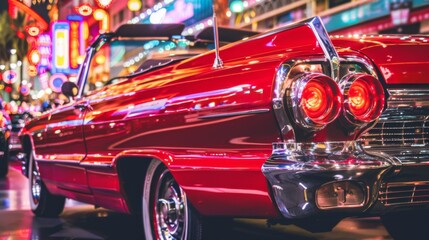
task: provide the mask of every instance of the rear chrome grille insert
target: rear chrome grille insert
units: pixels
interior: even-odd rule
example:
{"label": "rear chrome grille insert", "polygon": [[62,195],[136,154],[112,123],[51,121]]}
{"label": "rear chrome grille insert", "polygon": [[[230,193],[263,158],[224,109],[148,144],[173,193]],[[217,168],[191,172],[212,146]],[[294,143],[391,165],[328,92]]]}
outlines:
{"label": "rear chrome grille insert", "polygon": [[429,203],[429,182],[397,182],[395,183],[384,183],[380,189],[379,196],[379,201],[383,203],[385,206],[403,204],[408,204]]}
{"label": "rear chrome grille insert", "polygon": [[388,102],[388,108],[384,111],[376,125],[369,131],[362,136],[361,140],[365,149],[369,152],[384,152],[397,158],[405,164],[416,164],[425,162],[429,162],[429,89],[389,89],[390,95]]}

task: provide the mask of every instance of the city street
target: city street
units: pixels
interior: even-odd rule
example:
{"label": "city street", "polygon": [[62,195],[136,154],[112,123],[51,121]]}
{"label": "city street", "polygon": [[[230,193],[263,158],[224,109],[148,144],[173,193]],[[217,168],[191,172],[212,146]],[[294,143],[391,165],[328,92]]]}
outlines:
{"label": "city street", "polygon": [[[28,187],[27,179],[20,174],[18,162],[11,162],[8,178],[0,180],[0,239],[12,240],[17,239],[93,239],[144,239],[138,220],[128,215],[117,213],[100,208],[96,209],[92,206],[68,200],[65,210],[59,218],[47,219],[34,217],[29,208]],[[346,219],[336,226],[332,232],[314,234],[294,226],[284,226],[278,225],[267,228],[265,220],[234,219],[231,230],[219,230],[222,239],[233,239],[264,240],[268,239],[308,240],[322,239],[327,240],[383,240],[391,238],[381,224],[378,218],[368,218],[364,219]]]}

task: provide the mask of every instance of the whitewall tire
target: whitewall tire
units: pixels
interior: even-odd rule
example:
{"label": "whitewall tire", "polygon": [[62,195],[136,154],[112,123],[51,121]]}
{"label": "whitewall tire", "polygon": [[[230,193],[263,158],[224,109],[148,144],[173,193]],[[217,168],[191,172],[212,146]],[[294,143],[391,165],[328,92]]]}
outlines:
{"label": "whitewall tire", "polygon": [[142,205],[143,209],[142,213],[144,230],[146,239],[159,239],[161,240],[168,239],[197,240],[202,239],[202,219],[187,199],[185,193],[175,180],[170,172],[160,161],[152,160],[148,168],[144,183],[142,201]]}

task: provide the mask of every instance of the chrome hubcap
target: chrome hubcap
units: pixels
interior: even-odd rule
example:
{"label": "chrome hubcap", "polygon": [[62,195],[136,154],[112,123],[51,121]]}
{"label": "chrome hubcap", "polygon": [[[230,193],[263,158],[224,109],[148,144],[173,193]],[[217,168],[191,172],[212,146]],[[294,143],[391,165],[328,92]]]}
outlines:
{"label": "chrome hubcap", "polygon": [[40,175],[33,162],[33,166],[31,176],[31,189],[32,199],[35,204],[38,204],[40,200],[41,184],[41,182]]}
{"label": "chrome hubcap", "polygon": [[156,230],[160,239],[186,239],[187,216],[186,197],[183,191],[174,180],[168,170],[165,170],[161,175],[158,182],[155,204],[155,218]]}

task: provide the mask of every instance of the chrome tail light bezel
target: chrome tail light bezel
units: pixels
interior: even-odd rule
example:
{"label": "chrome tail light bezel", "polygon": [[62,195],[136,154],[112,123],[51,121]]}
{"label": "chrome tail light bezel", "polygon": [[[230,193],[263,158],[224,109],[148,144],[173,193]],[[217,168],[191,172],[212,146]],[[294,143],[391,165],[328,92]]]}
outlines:
{"label": "chrome tail light bezel", "polygon": [[[374,121],[379,118],[385,107],[386,98],[384,93],[384,89],[382,85],[379,80],[375,77],[371,75],[363,73],[352,73],[346,75],[340,80],[339,85],[341,89],[342,93],[344,97],[343,112],[344,117],[348,123],[356,126],[359,125],[365,125]],[[349,96],[350,86],[357,81],[365,81],[370,83],[373,91],[372,94],[374,94],[376,99],[371,103],[371,108],[370,112],[366,111],[365,115],[371,115],[364,118],[360,116],[356,116],[351,109]]]}
{"label": "chrome tail light bezel", "polygon": [[[303,73],[295,78],[291,83],[289,90],[286,95],[286,103],[291,110],[292,108],[292,113],[295,123],[301,127],[311,130],[319,130],[324,128],[328,124],[334,121],[339,115],[341,111],[341,106],[343,101],[341,91],[339,87],[335,81],[326,75],[319,73]],[[323,116],[324,119],[317,120],[313,118],[306,112],[302,102],[303,98],[304,98],[303,93],[310,82],[317,82],[325,85],[325,93],[329,92],[333,95],[327,99],[328,103],[328,108],[324,111]]]}

